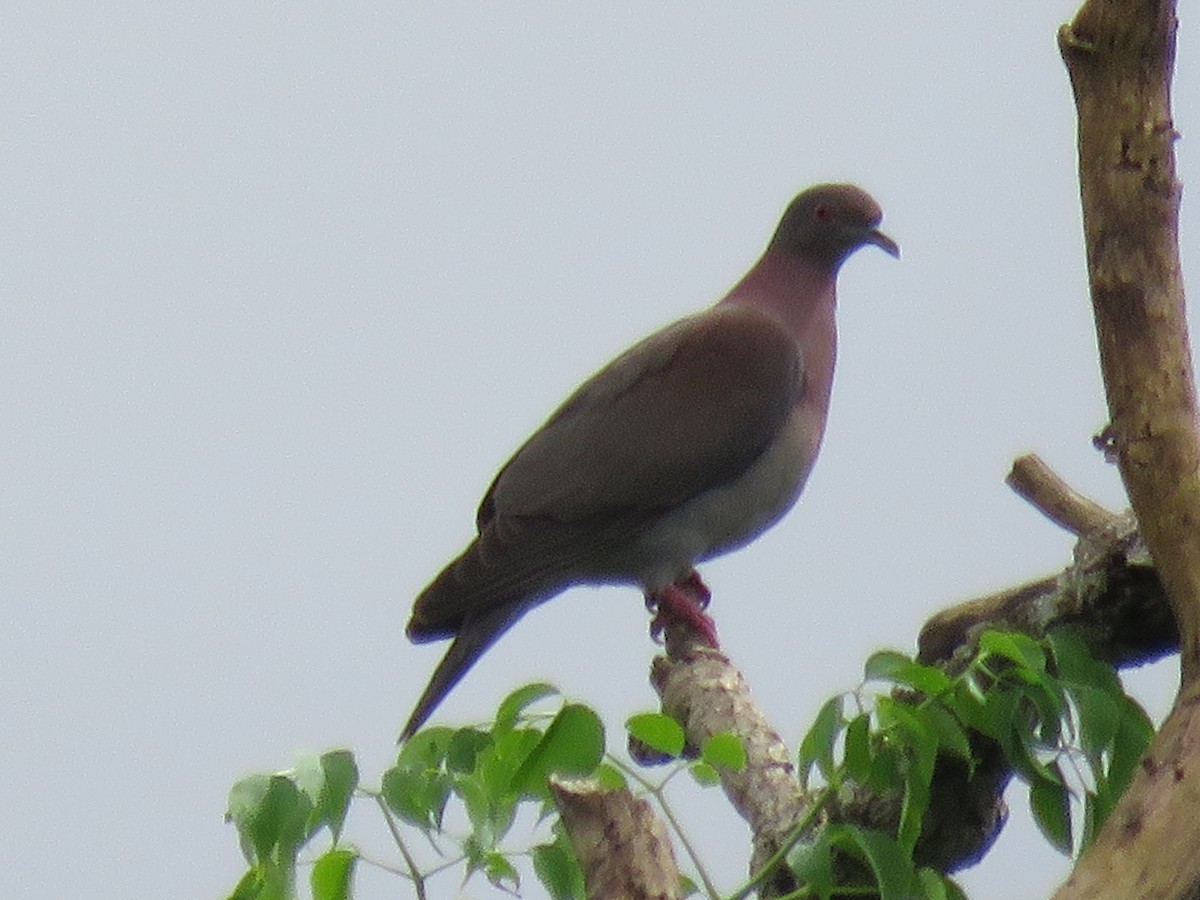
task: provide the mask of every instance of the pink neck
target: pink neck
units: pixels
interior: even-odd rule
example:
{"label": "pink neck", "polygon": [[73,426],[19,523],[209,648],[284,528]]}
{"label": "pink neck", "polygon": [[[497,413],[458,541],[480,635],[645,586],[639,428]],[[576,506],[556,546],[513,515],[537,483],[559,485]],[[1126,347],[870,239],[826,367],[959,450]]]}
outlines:
{"label": "pink neck", "polygon": [[806,384],[805,397],[824,406],[828,403],[836,356],[836,271],[823,266],[817,266],[770,246],[760,260],[720,302],[754,308],[777,319],[795,338],[803,354]]}

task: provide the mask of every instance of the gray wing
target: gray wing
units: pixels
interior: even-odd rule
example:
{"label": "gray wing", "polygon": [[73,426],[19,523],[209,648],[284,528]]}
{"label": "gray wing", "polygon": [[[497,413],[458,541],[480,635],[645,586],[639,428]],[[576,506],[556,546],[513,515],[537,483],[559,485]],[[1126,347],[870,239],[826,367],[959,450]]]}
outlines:
{"label": "gray wing", "polygon": [[672,508],[706,490],[736,478],[758,458],[785,422],[802,386],[800,350],[791,335],[773,319],[758,311],[725,305],[677,322],[631,348],[581,386],[516,453],[495,479],[476,517],[480,530],[497,515],[544,518],[564,522]]}

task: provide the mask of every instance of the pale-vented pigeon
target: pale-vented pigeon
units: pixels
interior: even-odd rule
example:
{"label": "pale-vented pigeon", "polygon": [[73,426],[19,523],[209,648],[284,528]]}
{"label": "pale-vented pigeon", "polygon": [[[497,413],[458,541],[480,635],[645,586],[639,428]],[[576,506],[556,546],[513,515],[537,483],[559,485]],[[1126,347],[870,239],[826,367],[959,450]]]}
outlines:
{"label": "pale-vented pigeon", "polygon": [[791,201],[762,257],[723,299],[708,310],[683,319],[637,343],[581,385],[498,473],[477,512],[478,537],[416,599],[406,634],[415,642],[454,638],[403,731],[402,739],[415,731],[479,656],[527,610],[578,583],[630,583],[640,585],[651,605],[702,604],[708,596],[693,567],[698,562],[742,546],[775,522],[796,502],[817,455],[825,426],[836,351],[835,282],[840,266],[855,249],[871,243],[898,257],[898,246],[878,229],[881,209],[865,192],[848,184],[814,186]]}

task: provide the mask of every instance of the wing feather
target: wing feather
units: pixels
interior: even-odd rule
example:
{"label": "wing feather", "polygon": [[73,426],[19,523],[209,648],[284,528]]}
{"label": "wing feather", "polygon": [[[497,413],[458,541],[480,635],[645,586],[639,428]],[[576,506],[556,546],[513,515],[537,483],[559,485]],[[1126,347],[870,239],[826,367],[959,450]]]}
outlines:
{"label": "wing feather", "polygon": [[760,456],[782,426],[802,387],[802,359],[796,342],[782,326],[764,313],[741,307],[724,305],[677,322],[631,348],[581,386],[515,454],[495,479],[479,510],[477,522],[481,530],[495,515],[533,517],[573,522],[594,517],[670,509],[709,489],[736,478]]}

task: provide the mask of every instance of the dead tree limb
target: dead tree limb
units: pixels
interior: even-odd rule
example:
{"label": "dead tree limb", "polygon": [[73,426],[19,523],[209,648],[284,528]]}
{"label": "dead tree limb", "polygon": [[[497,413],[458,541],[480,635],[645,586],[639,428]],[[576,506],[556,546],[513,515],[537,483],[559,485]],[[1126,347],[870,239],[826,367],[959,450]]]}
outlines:
{"label": "dead tree limb", "polygon": [[553,777],[549,780],[551,794],[583,869],[587,896],[596,900],[622,898],[626,900],[677,900],[681,896],[679,873],[665,829],[644,798],[636,798],[626,789],[606,789],[591,779],[575,780]]}
{"label": "dead tree limb", "polygon": [[1195,811],[1200,800],[1200,527],[1200,431],[1187,330],[1177,231],[1180,187],[1176,179],[1173,144],[1177,136],[1170,107],[1177,24],[1173,0],[1089,0],[1059,35],[1059,46],[1070,76],[1077,106],[1080,179],[1088,269],[1102,367],[1111,420],[1103,440],[1117,460],[1135,514],[1178,623],[1181,653],[1181,689],[1174,706],[1122,800],[1057,897],[1170,898],[1196,896],[1200,888]]}

